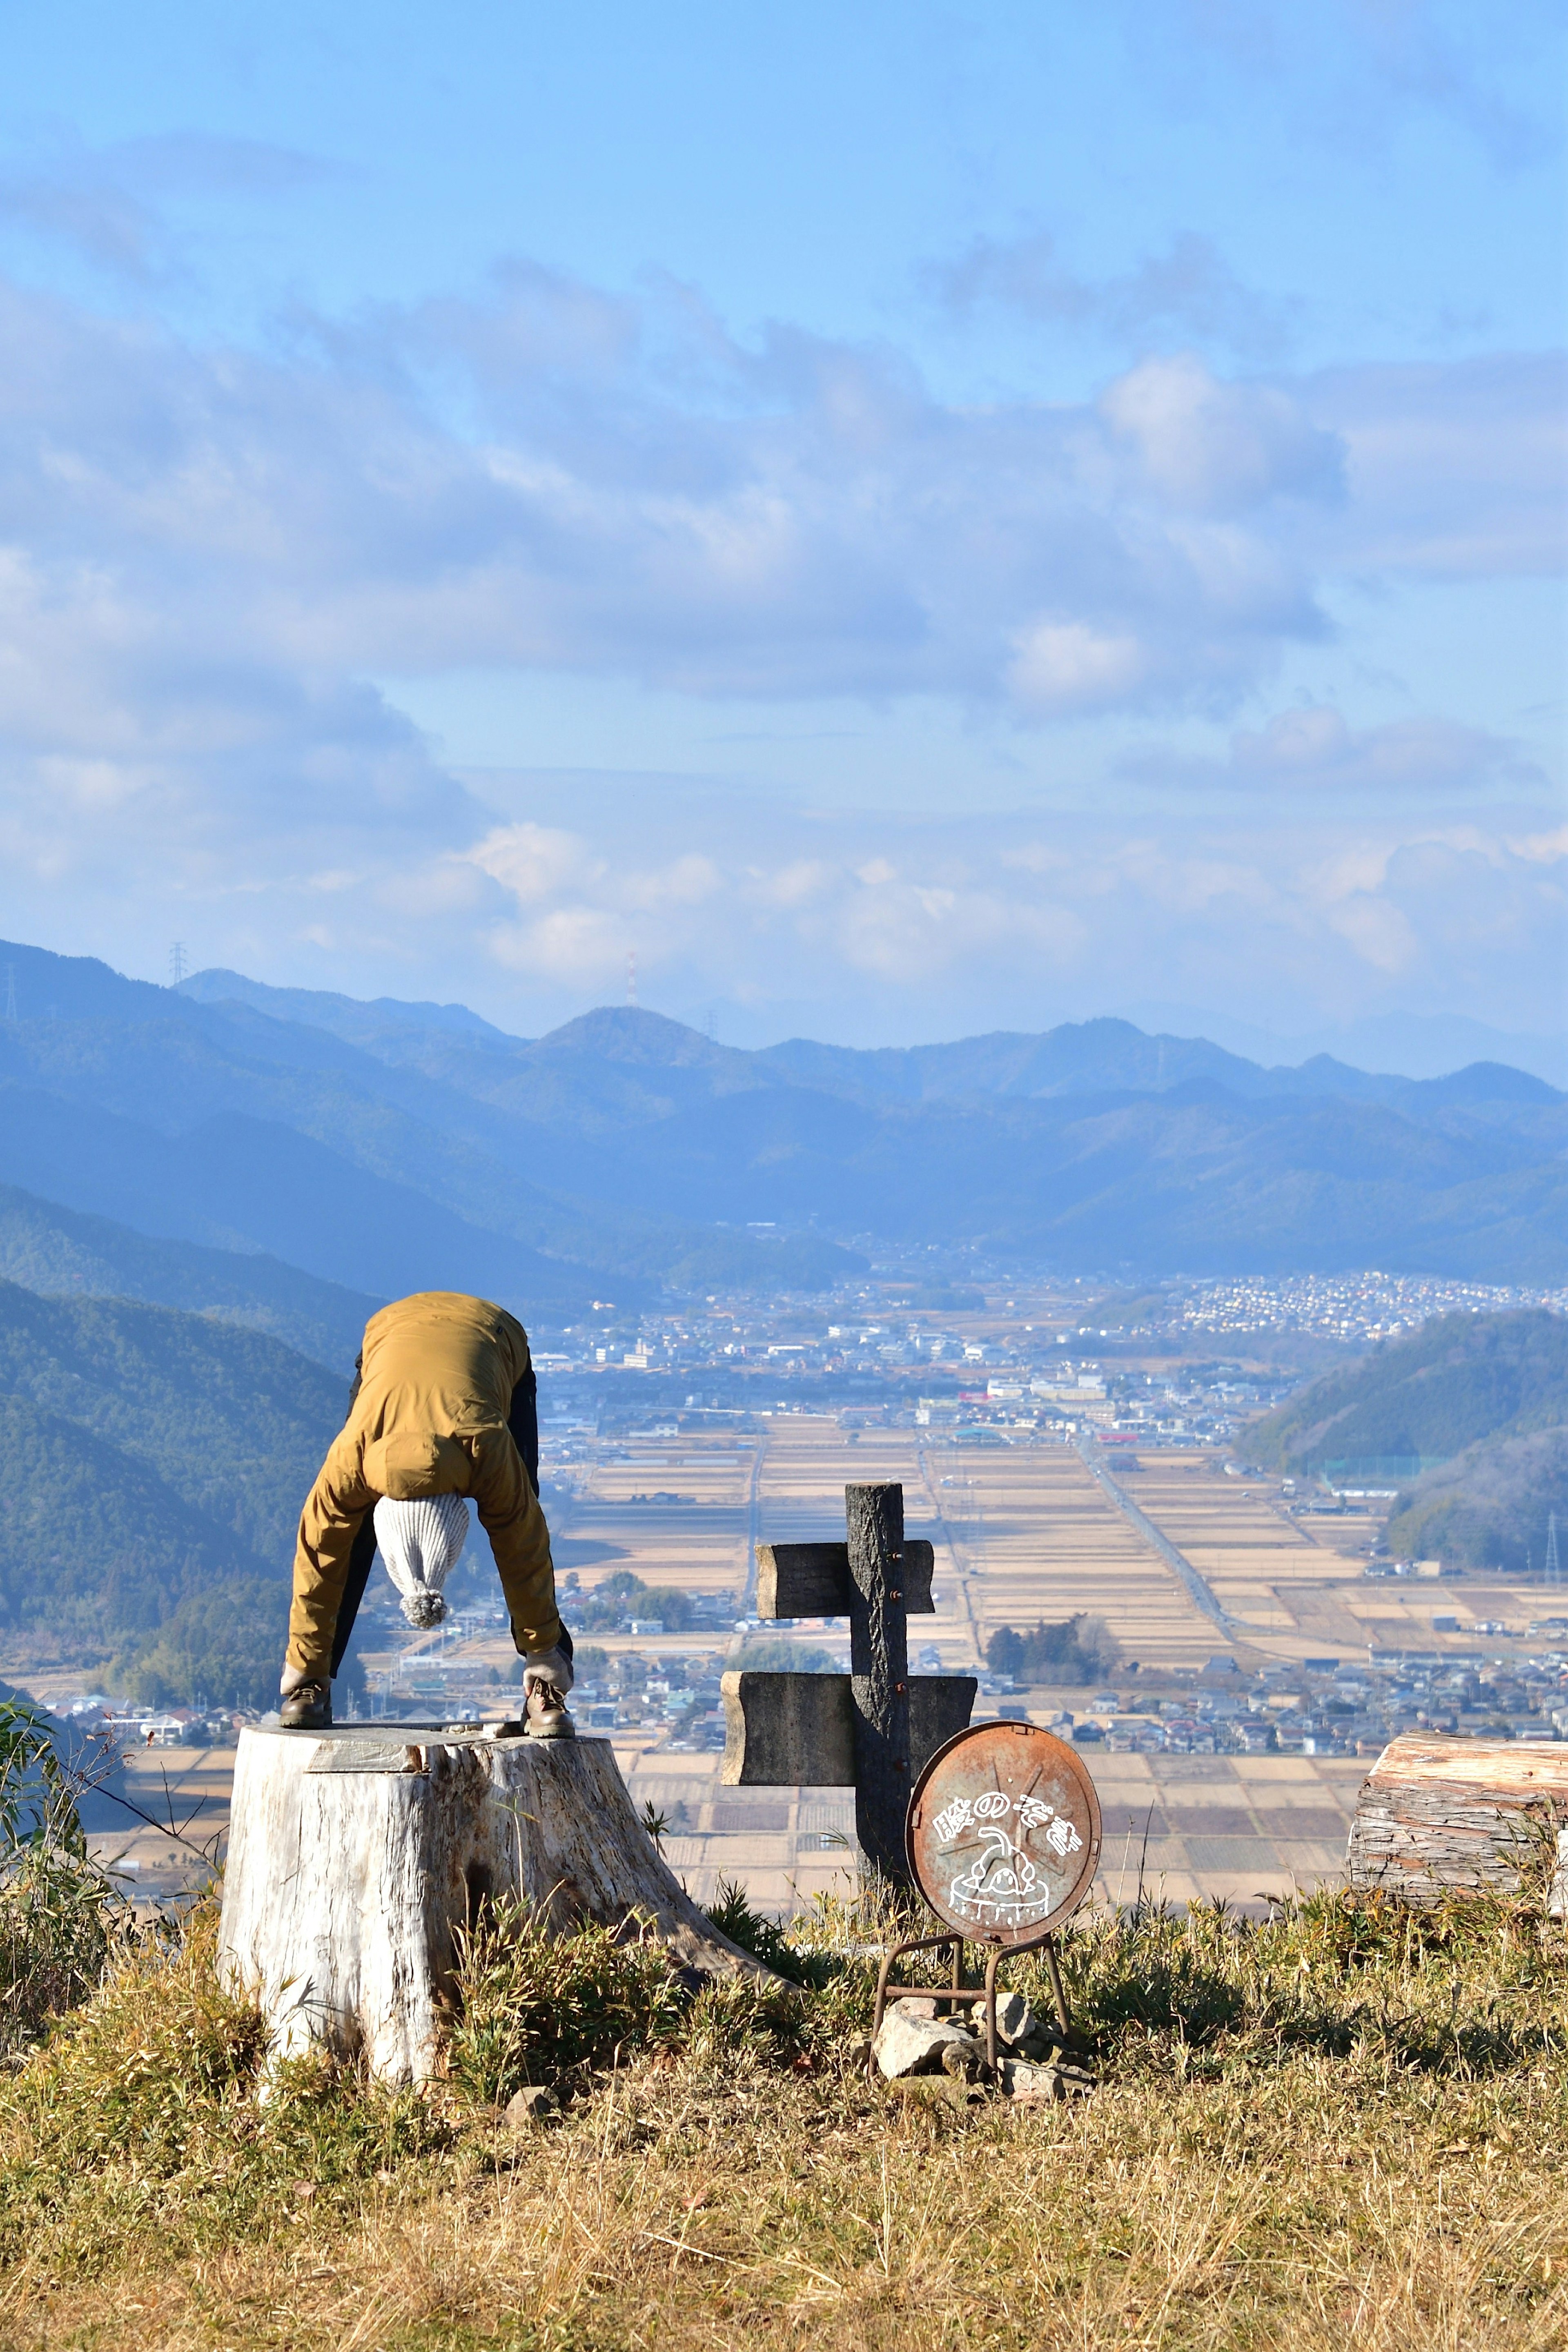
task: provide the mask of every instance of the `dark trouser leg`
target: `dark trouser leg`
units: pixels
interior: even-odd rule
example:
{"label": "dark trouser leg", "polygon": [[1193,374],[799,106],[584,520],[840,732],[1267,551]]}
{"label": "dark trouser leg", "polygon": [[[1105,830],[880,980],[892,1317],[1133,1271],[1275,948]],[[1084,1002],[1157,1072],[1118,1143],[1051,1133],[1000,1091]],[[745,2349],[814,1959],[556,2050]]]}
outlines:
{"label": "dark trouser leg", "polygon": [[376,1555],[376,1541],[373,1513],[368,1512],[354,1539],[335,1630],[331,1671],[334,1678],[342,1666]]}
{"label": "dark trouser leg", "polygon": [[[539,1443],[536,1376],[531,1364],[523,1378],[513,1389],[507,1424],[524,1464],[536,1496],[539,1492]],[[574,1655],[571,1636],[563,1624],[560,1646],[568,1660]]]}
{"label": "dark trouser leg", "polygon": [[508,1417],[508,1426],[527,1470],[536,1496],[539,1492],[539,1444],[536,1376],[531,1366],[513,1389]]}
{"label": "dark trouser leg", "polygon": [[[376,1547],[373,1513],[367,1515],[355,1538],[335,1627],[331,1672],[335,1678],[341,1669],[374,1560]],[[349,1396],[345,1425],[362,1385],[362,1358],[357,1358]]]}

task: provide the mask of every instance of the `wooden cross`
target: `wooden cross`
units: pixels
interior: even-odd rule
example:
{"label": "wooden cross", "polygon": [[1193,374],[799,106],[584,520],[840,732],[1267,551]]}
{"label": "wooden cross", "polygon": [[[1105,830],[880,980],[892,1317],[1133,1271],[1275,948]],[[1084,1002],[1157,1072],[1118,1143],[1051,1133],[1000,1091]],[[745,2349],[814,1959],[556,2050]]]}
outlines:
{"label": "wooden cross", "polygon": [[902,1485],[846,1486],[847,1543],[758,1545],[757,1614],[763,1619],[848,1615],[851,1633],[850,1675],[727,1673],[721,1678],[727,1737],[721,1784],[854,1787],[858,1843],[876,1869],[899,1884],[910,1884],[903,1830],[912,1782],[938,1745],[968,1725],[977,1685],[974,1676],[910,1676],[908,1666],[907,1613],[932,1613],[933,1550],[929,1541],[904,1539]]}

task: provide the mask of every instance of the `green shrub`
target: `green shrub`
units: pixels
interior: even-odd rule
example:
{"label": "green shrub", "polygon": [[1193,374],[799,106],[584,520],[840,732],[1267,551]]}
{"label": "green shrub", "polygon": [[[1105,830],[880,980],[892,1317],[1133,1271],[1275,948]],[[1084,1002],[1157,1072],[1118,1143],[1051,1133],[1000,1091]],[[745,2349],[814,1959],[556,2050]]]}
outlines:
{"label": "green shrub", "polygon": [[718,1931],[767,1966],[795,1983],[808,1982],[810,1974],[806,1955],[792,1947],[785,1927],[752,1907],[744,1886],[737,1880],[720,1878],[708,1916]]}
{"label": "green shrub", "polygon": [[529,1906],[508,1898],[461,1943],[458,1971],[458,2011],[451,2032],[449,2056],[452,2075],[473,2100],[500,2104],[524,2084],[543,2083],[574,2067],[615,2065],[644,2049],[675,2041],[691,2000],[688,1990],[671,1974],[668,1953],[658,1940],[625,1940],[624,1933],[589,1923],[568,1936],[555,1936]]}
{"label": "green shrub", "polygon": [[100,1979],[119,1905],[106,1874],[88,1855],[70,1779],[58,1761],[47,1718],[22,1700],[0,1702],[0,2053],[35,2041],[48,2020],[80,2002]]}

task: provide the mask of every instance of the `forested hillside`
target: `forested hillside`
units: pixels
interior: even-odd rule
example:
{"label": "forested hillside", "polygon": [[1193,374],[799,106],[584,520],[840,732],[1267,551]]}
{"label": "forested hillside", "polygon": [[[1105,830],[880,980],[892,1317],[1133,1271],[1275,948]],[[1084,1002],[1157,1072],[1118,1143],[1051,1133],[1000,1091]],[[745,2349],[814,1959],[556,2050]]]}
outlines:
{"label": "forested hillside", "polygon": [[0,1278],[44,1295],[119,1297],[199,1312],[261,1331],[347,1375],[358,1351],[365,1320],[385,1300],[316,1278],[268,1255],[214,1249],[179,1241],[155,1240],[106,1217],[79,1213],[13,1187],[0,1186]]}
{"label": "forested hillside", "polygon": [[1318,1381],[1252,1430],[1248,1451],[1285,1470],[1399,1478],[1403,1486],[1386,1533],[1395,1555],[1440,1558],[1455,1565],[1539,1574],[1543,1567],[1550,1513],[1558,1513],[1568,1550],[1568,1317],[1535,1311],[1439,1318]]}
{"label": "forested hillside", "polygon": [[1319,1380],[1252,1430],[1247,1447],[1258,1458],[1289,1471],[1315,1471],[1329,1464],[1394,1458],[1447,1459],[1485,1440],[1523,1435],[1568,1422],[1568,1318],[1543,1309],[1489,1315],[1440,1317]]}
{"label": "forested hillside", "polygon": [[1487,1441],[1427,1474],[1399,1496],[1386,1535],[1395,1556],[1439,1558],[1450,1564],[1474,1569],[1499,1568],[1511,1575],[1543,1575],[1551,1515],[1557,1515],[1561,1563],[1568,1568],[1568,1427],[1561,1424],[1525,1435]]}
{"label": "forested hillside", "polygon": [[344,1380],[272,1339],[180,1311],[104,1299],[53,1300],[0,1282],[0,1612],[19,1631],[47,1630],[130,1691],[158,1700],[236,1697],[260,1704],[274,1691],[299,1505],[344,1412]]}

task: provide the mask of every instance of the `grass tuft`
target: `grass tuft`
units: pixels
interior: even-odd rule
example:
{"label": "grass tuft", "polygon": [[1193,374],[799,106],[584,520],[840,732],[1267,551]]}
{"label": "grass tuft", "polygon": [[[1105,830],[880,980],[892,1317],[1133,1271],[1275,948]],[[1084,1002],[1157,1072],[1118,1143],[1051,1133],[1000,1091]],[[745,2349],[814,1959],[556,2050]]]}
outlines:
{"label": "grass tuft", "polygon": [[458,2008],[449,2040],[449,2063],[455,2082],[477,2103],[503,2104],[520,2087],[555,2081],[573,2069],[621,2065],[637,2053],[675,2043],[690,2004],[689,1991],[671,1973],[665,1948],[657,1941],[589,1924],[568,1937],[553,1937],[525,1904],[504,1900],[462,1941],[458,1974]]}
{"label": "grass tuft", "polygon": [[278,2069],[267,2104],[257,2101],[268,2036],[255,2002],[223,1985],[215,1968],[217,1919],[210,1902],[177,1927],[154,1926],[121,1935],[116,1964],[101,1989],[21,2065],[0,2096],[0,2263],[47,2250],[51,2267],[89,2273],[110,2267],[153,2239],[167,2259],[271,2235],[305,2197],[352,2210],[362,2186],[378,2174],[450,2143],[450,2131],[418,2095],[378,2093],[350,2070],[309,2058]]}

